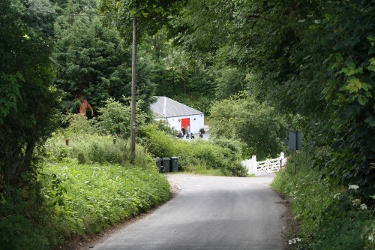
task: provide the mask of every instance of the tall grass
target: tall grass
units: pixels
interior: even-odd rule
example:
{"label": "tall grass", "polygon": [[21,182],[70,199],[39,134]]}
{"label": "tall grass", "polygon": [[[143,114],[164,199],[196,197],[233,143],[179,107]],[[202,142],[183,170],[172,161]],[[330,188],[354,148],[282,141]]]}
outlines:
{"label": "tall grass", "polygon": [[[131,165],[127,141],[117,139],[115,145],[112,137],[85,133],[81,131],[77,133],[63,131],[66,133],[57,133],[47,141],[43,151],[39,154],[40,164],[36,183],[32,190],[19,190],[16,197],[9,199],[1,197],[1,214],[6,216],[0,218],[0,249],[33,249],[38,250],[49,249],[59,246],[68,240],[97,233],[106,228],[121,222],[168,200],[170,196],[170,186],[165,176],[158,173],[154,160],[141,145],[137,145],[135,159]],[[68,146],[65,140],[69,139]]]}
{"label": "tall grass", "polygon": [[284,169],[277,174],[272,184],[273,187],[283,193],[292,201],[291,205],[296,219],[301,222],[301,229],[296,231],[294,235],[286,234],[288,237],[301,239],[301,241],[291,241],[295,249],[327,249],[331,250],[354,249],[375,249],[375,227],[373,214],[363,202],[356,198],[356,190],[351,188],[340,186],[338,183],[324,175],[324,170],[319,170],[313,167],[311,158],[304,152],[299,152],[297,168],[296,173],[294,170],[294,159],[292,159]]}
{"label": "tall grass", "polygon": [[58,239],[66,240],[73,237],[89,235],[97,233],[106,228],[147,210],[156,205],[168,200],[170,187],[166,178],[158,173],[152,164],[148,168],[124,167],[117,164],[98,164],[82,165],[74,161],[66,160],[68,161],[52,164],[50,163],[45,165],[40,175],[44,188],[44,193],[48,203],[53,205],[53,211],[49,214],[51,222],[54,227],[50,238],[55,238],[54,243],[59,243]]}
{"label": "tall grass", "polygon": [[131,161],[129,142],[117,137],[115,143],[113,136],[97,134],[87,120],[78,116],[73,116],[67,129],[56,132],[52,137],[48,139],[43,149],[38,152],[39,163],[39,171],[35,185],[28,190],[17,190],[17,196],[12,199],[1,198],[0,212],[3,216],[0,220],[0,249],[34,249],[39,250],[56,248],[68,240],[97,233],[104,229],[138,214],[170,199],[170,186],[165,176],[158,172],[154,158],[177,156],[180,171],[212,175],[246,176],[247,172],[240,162],[240,150],[235,143],[226,142],[212,143],[201,139],[189,140],[179,140],[159,130],[156,125],[149,125],[140,131],[136,151],[135,159]]}

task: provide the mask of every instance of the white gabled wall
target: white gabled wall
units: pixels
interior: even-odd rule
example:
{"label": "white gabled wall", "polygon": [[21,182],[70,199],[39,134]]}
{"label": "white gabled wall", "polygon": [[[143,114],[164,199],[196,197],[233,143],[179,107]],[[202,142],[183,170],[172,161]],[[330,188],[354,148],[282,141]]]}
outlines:
{"label": "white gabled wall", "polygon": [[198,134],[201,128],[204,128],[204,114],[199,114],[197,115],[188,116],[174,117],[157,119],[155,120],[167,119],[168,122],[171,128],[173,128],[177,130],[180,130],[181,128],[181,119],[190,118],[190,128],[192,133],[197,134]]}

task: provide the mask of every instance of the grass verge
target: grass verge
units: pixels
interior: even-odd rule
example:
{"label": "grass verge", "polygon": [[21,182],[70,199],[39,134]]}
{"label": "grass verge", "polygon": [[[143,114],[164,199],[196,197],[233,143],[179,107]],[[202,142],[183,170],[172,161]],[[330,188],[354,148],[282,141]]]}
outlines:
{"label": "grass verge", "polygon": [[54,205],[53,213],[50,214],[52,223],[50,224],[55,226],[52,230],[56,245],[60,240],[67,240],[79,236],[83,236],[97,233],[124,220],[128,219],[157,205],[168,200],[170,196],[170,186],[166,178],[153,169],[128,168],[118,165],[79,165],[75,162],[71,162],[67,161],[59,164],[49,164],[44,168],[42,173],[45,190],[45,196],[49,203]]}
{"label": "grass verge", "polygon": [[345,187],[341,186],[334,180],[327,177],[321,169],[320,171],[312,166],[312,160],[303,152],[299,152],[297,170],[294,171],[293,160],[280,172],[276,176],[272,184],[272,187],[284,194],[290,201],[295,219],[300,222],[301,227],[296,230],[292,229],[284,234],[293,249],[302,249],[306,250],[313,249],[321,250],[364,249],[375,249],[375,228],[373,212],[369,207],[356,197],[356,190],[359,186]]}

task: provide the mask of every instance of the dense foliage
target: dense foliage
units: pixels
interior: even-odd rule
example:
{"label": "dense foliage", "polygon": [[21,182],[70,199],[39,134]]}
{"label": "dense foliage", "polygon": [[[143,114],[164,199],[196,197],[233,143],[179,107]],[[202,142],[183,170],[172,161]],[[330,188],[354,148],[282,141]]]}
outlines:
{"label": "dense foliage", "polygon": [[140,142],[154,157],[164,157],[179,156],[179,168],[183,171],[206,174],[232,176],[247,176],[247,172],[246,168],[242,166],[241,162],[242,156],[242,152],[239,143],[231,142],[221,140],[210,142],[199,138],[191,140],[183,140],[175,138],[175,134],[171,135],[159,130],[156,124],[151,124],[145,127],[139,132],[142,139]]}
{"label": "dense foliage", "polygon": [[[91,123],[95,124],[96,131],[102,134],[106,135],[108,134],[125,139],[130,137],[130,126],[129,128],[130,121],[130,107],[121,103],[110,98],[106,102],[105,106],[99,109],[99,111],[101,114],[97,120],[91,120]],[[139,107],[142,106],[143,102],[141,99],[137,104],[137,115],[136,119],[137,125],[137,129],[145,125],[147,120],[149,120],[149,116],[142,111]]]}
{"label": "dense foliage", "polygon": [[241,141],[245,145],[244,150],[244,154],[250,158],[252,155],[256,155],[258,159],[275,158],[277,154],[286,150],[287,129],[285,127],[285,123],[281,117],[276,115],[273,108],[263,104],[257,103],[254,97],[244,94],[240,94],[224,100],[216,102],[212,105],[211,112],[211,126],[210,133],[215,137]]}
{"label": "dense foliage", "polygon": [[[38,211],[43,211],[40,184],[37,180],[37,168],[41,153],[36,151],[57,127],[58,108],[62,105],[64,112],[83,113],[97,118],[88,120],[69,114],[63,119],[62,125],[71,129],[56,133],[58,140],[48,142],[49,159],[77,158],[80,163],[102,163],[114,160],[120,164],[126,164],[127,160],[125,139],[129,136],[130,124],[128,99],[131,94],[130,42],[133,19],[137,21],[138,49],[137,87],[139,143],[155,157],[179,155],[182,168],[191,171],[242,176],[247,175],[239,163],[240,157],[255,154],[260,158],[275,155],[285,148],[286,130],[302,130],[304,134],[304,151],[313,156],[304,171],[314,168],[313,180],[321,176],[333,190],[335,186],[359,185],[358,191],[350,194],[368,207],[373,207],[375,143],[374,86],[375,59],[375,3],[369,0],[302,1],[259,0],[185,1],[134,0],[109,1],[81,0],[72,2],[68,0],[2,0],[0,4],[0,135],[0,197],[2,201],[0,228],[10,234],[17,223],[24,225],[43,224],[43,218]],[[156,125],[143,126],[152,119],[149,108],[154,95],[165,95],[211,115],[213,143],[200,140],[178,141],[158,129]],[[328,242],[320,232],[325,232],[339,241],[348,242],[339,235],[322,230],[323,225],[329,229],[347,226],[328,219],[326,224],[319,222],[310,237],[313,242]],[[353,208],[342,204],[341,200],[332,207],[343,206],[338,218],[349,216],[366,222],[367,218],[348,213]],[[86,147],[78,147],[75,143],[84,138],[89,141]],[[102,143],[94,143],[100,134],[106,138]],[[325,207],[318,207],[327,214],[333,213]],[[71,146],[63,145],[67,138]],[[25,206],[32,212],[25,214]],[[113,145],[114,136],[119,144]],[[295,178],[286,174],[282,178]],[[92,138],[79,136],[91,134]],[[6,235],[2,240],[10,242]],[[327,218],[318,214],[316,218]],[[32,232],[21,231],[32,236]],[[329,243],[340,246],[338,242]]]}
{"label": "dense foliage", "polygon": [[[118,101],[123,101],[123,96],[127,97],[131,97],[131,54],[130,47],[124,43],[119,34],[115,29],[110,29],[103,26],[103,18],[99,16],[96,6],[96,1],[85,0],[81,0],[73,6],[66,1],[59,2],[57,8],[62,14],[57,19],[55,24],[56,40],[53,56],[56,68],[58,73],[55,80],[59,88],[66,92],[63,101],[63,111],[74,112],[78,112],[84,100],[86,99],[94,111],[88,110],[87,115],[90,117],[100,114],[99,109],[104,106],[107,99],[112,98]],[[138,63],[138,77],[137,79],[139,100],[143,100],[145,104],[142,108],[145,112],[149,112],[149,108],[155,88],[153,81],[153,64],[150,63],[148,57],[141,53]],[[86,110],[82,113],[86,115]]]}
{"label": "dense foliage", "polygon": [[[7,0],[0,3],[0,20],[1,24],[0,33],[0,51],[1,55],[0,62],[0,105],[0,196],[1,202],[0,217],[15,222],[24,220],[30,223],[40,218],[32,213],[38,210],[39,202],[39,187],[36,182],[37,160],[33,152],[41,146],[57,125],[55,117],[59,98],[58,92],[52,83],[54,74],[53,65],[49,57],[53,43],[53,30],[54,18],[50,3],[46,1],[25,1]],[[21,208],[30,200],[37,201],[28,215],[23,212]],[[0,231],[7,230],[8,224],[0,222]],[[25,214],[26,218],[21,217]]]}
{"label": "dense foliage", "polygon": [[290,161],[286,168],[276,176],[272,186],[286,195],[291,202],[295,217],[299,223],[300,227],[291,228],[291,231],[284,232],[286,239],[292,245],[293,249],[325,249],[329,250],[352,249],[374,249],[374,232],[375,226],[374,222],[373,209],[364,204],[364,200],[358,199],[358,193],[361,193],[360,187],[356,185],[342,186],[328,177],[321,178],[321,172],[317,171],[312,168],[312,157],[303,152],[299,152],[297,158],[297,172],[294,171],[294,162]]}
{"label": "dense foliage", "polygon": [[[153,160],[149,158],[136,167],[116,164],[80,164],[75,160],[62,156],[63,158],[57,161],[51,157],[51,162],[46,162],[38,176],[39,181],[42,187],[43,201],[29,195],[28,199],[19,203],[17,207],[12,209],[15,211],[19,210],[17,215],[10,215],[1,219],[0,224],[1,233],[0,244],[3,249],[22,249],[39,250],[55,248],[69,240],[88,236],[100,232],[104,229],[117,224],[169,199],[170,191],[169,184],[165,177],[157,173]],[[27,210],[28,214],[34,217],[32,221],[19,213],[21,209]],[[113,148],[106,148],[105,152],[108,156],[112,152]],[[2,205],[2,211],[11,207]],[[79,143],[86,144],[82,139]],[[39,206],[42,201],[44,206]]]}
{"label": "dense foliage", "polygon": [[[303,122],[298,125],[304,133],[304,147],[307,153],[312,155],[312,164],[308,166],[335,185],[359,185],[358,190],[352,195],[371,207],[374,203],[371,197],[375,192],[374,177],[374,135],[375,127],[373,111],[374,71],[374,2],[369,0],[353,1],[280,1],[276,0],[266,1],[244,1],[240,0],[219,2],[191,0],[185,8],[179,21],[174,23],[174,32],[178,37],[175,42],[195,54],[218,61],[225,61],[230,65],[235,65],[247,71],[250,91],[263,103],[272,105],[278,113],[302,116]],[[348,216],[349,207],[344,207],[337,216]],[[335,231],[334,226],[341,227],[333,223],[326,223],[327,230]],[[331,244],[339,246],[339,241],[346,242],[342,237],[337,237],[337,242]],[[360,228],[350,228],[356,231]]]}
{"label": "dense foliage", "polygon": [[304,131],[312,152],[324,147],[329,149],[325,155],[316,157],[316,166],[328,168],[330,176],[338,179],[344,184],[355,183],[362,186],[363,197],[367,197],[375,192],[371,165],[374,160],[373,136],[374,128],[372,109],[373,84],[374,23],[373,8],[375,7],[373,1],[266,1],[225,1],[218,4],[212,1],[202,1],[190,0],[179,22],[175,23],[176,30],[185,26],[185,32],[179,32],[177,41],[186,49],[209,56],[215,60],[224,60],[229,63],[238,65],[247,70],[251,70],[250,89],[261,100],[275,107],[278,112],[303,115],[306,121]]}
{"label": "dense foliage", "polygon": [[334,150],[331,157],[329,166],[332,177],[338,178],[344,184],[359,184],[361,196],[366,198],[375,193],[374,179],[375,141],[374,90],[375,54],[374,25],[375,15],[374,11],[375,5],[372,1],[359,1],[355,4],[339,2],[334,2],[330,5],[317,29],[323,30],[320,35],[322,46],[326,51],[325,55],[328,68],[330,72],[329,79],[325,87],[326,99],[330,105],[329,110],[333,135],[332,145]]}

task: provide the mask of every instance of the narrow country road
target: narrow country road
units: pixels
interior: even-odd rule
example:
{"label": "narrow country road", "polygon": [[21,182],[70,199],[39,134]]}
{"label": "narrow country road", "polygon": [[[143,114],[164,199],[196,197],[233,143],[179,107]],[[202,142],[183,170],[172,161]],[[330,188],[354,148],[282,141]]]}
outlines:
{"label": "narrow country road", "polygon": [[179,190],[178,194],[170,201],[143,218],[118,230],[90,248],[96,250],[111,250],[130,249],[139,250],[143,249],[174,250],[183,250],[187,249],[202,250],[206,249],[215,250],[219,249],[248,250],[283,250],[283,242],[281,234],[284,223],[281,218],[286,209],[279,195],[269,187],[273,176],[247,178],[202,176],[189,174],[172,174],[167,177]]}

